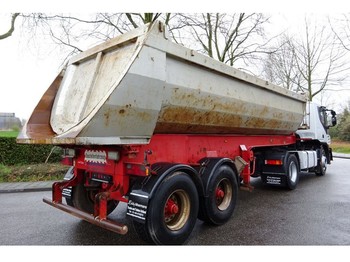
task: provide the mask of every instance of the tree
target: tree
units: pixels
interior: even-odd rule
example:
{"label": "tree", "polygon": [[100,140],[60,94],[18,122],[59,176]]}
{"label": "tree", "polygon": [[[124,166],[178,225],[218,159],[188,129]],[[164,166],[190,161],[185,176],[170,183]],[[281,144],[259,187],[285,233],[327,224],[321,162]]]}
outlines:
{"label": "tree", "polygon": [[335,127],[330,129],[330,133],[331,137],[341,139],[339,140],[346,141],[350,141],[350,110],[349,112],[350,106],[350,101],[348,102],[349,106],[345,108],[344,109],[342,113],[338,114],[337,115],[338,123]]}
{"label": "tree", "polygon": [[325,26],[320,27],[316,24],[313,29],[309,21],[305,20],[305,38],[301,41],[296,42],[294,48],[294,54],[298,70],[301,76],[301,82],[297,84],[299,88],[307,93],[310,101],[315,96],[325,89],[327,85],[334,85],[338,84],[345,79],[345,76],[341,74],[345,69],[345,63],[343,59],[344,55],[343,49],[339,48],[335,40],[335,36],[331,34],[326,34]]}
{"label": "tree", "polygon": [[[345,71],[349,69],[346,64],[344,49],[337,43],[335,35],[327,29],[325,25],[321,25],[315,19],[312,23],[310,19],[305,18],[303,32],[300,38],[289,38],[288,43],[288,49],[290,53],[289,60],[290,64],[290,68],[294,67],[296,71],[292,78],[288,75],[289,71],[284,73],[284,67],[276,68],[279,72],[274,75],[283,75],[282,79],[286,78],[290,79],[297,88],[297,89],[306,93],[310,101],[324,90],[332,90],[333,87],[342,83],[347,78]],[[286,58],[283,51],[282,51],[277,59],[282,65]]]}
{"label": "tree", "polygon": [[131,30],[145,23],[153,22],[158,19],[168,24],[172,17],[171,14],[151,13],[99,13],[86,15],[60,14],[31,13],[29,14],[22,14],[23,20],[23,27],[27,34],[32,36],[33,41],[41,34],[48,37],[53,41],[55,46],[61,48],[61,51],[67,53],[67,58],[101,42],[105,41]]}
{"label": "tree", "polygon": [[284,87],[289,90],[297,90],[297,85],[295,84],[299,82],[299,75],[296,69],[297,67],[294,54],[293,53],[293,39],[287,34],[285,33],[281,35],[279,40],[276,45],[272,47],[271,52],[267,55],[267,59],[263,59],[263,77],[267,80],[271,82]]}
{"label": "tree", "polygon": [[[161,17],[161,13],[146,13],[142,14],[138,13],[125,13],[126,16],[129,21],[134,27],[135,28],[139,27],[140,23],[141,22],[136,23],[133,17],[134,16],[138,17],[142,22],[144,24],[151,23],[155,21],[159,18]],[[165,21],[164,21],[166,25],[168,24],[170,17],[170,13],[167,13],[166,16]]]}
{"label": "tree", "polygon": [[[177,14],[178,21],[181,26],[192,39],[192,43],[197,50],[209,56],[232,66],[239,60],[246,62],[251,59],[255,59],[258,52],[263,52],[262,46],[267,43],[258,43],[264,38],[264,30],[263,25],[269,20],[262,14],[258,14],[254,13],[250,14],[242,13],[233,14],[217,13],[204,13],[202,14]],[[184,40],[188,40],[189,36]]]}
{"label": "tree", "polygon": [[333,31],[337,38],[337,39],[343,47],[345,49],[350,52],[350,15],[346,14],[343,14],[339,17],[331,18],[330,16],[328,19],[329,23]]}
{"label": "tree", "polygon": [[80,52],[88,47],[116,36],[139,26],[143,24],[157,20],[163,21],[167,26],[169,32],[174,41],[188,47],[204,53],[227,64],[232,65],[238,60],[246,62],[251,59],[254,59],[257,53],[262,52],[262,44],[257,42],[263,38],[264,34],[263,25],[269,20],[261,14],[208,14],[150,13],[116,13],[112,14],[106,13],[99,13],[92,15],[87,15],[83,16],[59,14],[52,15],[40,13],[23,15],[25,20],[26,28],[30,30],[33,35],[37,34],[39,28],[54,41],[56,45],[71,51],[68,56]]}
{"label": "tree", "polygon": [[15,29],[15,23],[16,19],[19,15],[19,13],[14,13],[13,15],[12,13],[10,28],[6,33],[0,35],[0,40],[7,38],[11,36]]}

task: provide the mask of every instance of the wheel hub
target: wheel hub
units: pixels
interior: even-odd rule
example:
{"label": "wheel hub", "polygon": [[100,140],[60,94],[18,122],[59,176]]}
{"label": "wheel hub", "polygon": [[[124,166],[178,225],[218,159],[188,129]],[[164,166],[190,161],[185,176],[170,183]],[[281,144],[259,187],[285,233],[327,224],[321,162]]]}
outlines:
{"label": "wheel hub", "polygon": [[179,230],[185,225],[190,215],[190,200],[188,194],[183,190],[177,190],[170,195],[165,204],[164,209],[164,221],[166,225],[169,229],[174,231]]}
{"label": "wheel hub", "polygon": [[171,199],[168,199],[168,200],[165,207],[165,215],[166,217],[169,216],[176,214],[179,212],[179,208],[177,204]]}
{"label": "wheel hub", "polygon": [[215,191],[216,203],[218,209],[222,211],[226,210],[229,206],[230,206],[233,193],[233,190],[229,180],[225,178],[218,183],[218,184]]}
{"label": "wheel hub", "polygon": [[217,199],[221,199],[224,198],[225,194],[225,193],[221,188],[217,188],[216,191],[216,197]]}

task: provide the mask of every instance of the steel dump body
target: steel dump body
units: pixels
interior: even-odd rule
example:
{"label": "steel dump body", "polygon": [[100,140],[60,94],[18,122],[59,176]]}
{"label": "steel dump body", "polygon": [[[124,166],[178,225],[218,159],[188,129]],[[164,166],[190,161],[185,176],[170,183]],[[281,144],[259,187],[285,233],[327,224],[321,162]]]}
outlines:
{"label": "steel dump body", "polygon": [[153,134],[233,134],[256,135],[289,135],[298,129],[303,118],[306,102],[304,96],[287,90],[245,73],[186,48],[171,42],[163,25],[156,23],[132,31],[86,51],[72,58],[67,67],[55,80],[44,95],[18,138],[18,143],[59,144],[101,145],[136,144],[148,144]]}

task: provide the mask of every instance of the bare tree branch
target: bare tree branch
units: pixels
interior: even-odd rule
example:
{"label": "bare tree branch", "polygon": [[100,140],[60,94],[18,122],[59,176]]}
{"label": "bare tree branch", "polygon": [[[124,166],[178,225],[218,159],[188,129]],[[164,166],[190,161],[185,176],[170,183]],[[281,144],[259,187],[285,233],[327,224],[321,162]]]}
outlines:
{"label": "bare tree branch", "polygon": [[[181,23],[185,25],[185,29],[189,31],[190,35],[193,37],[192,42],[196,50],[225,63],[232,65],[238,60],[252,59],[258,52],[264,51],[258,47],[262,45],[256,41],[261,40],[263,35],[263,30],[262,25],[269,19],[265,19],[263,15],[259,14],[247,14],[243,13],[237,14],[221,14],[217,13],[213,14],[209,13],[207,14],[178,14],[181,19]],[[196,45],[198,42],[200,46]]]}
{"label": "bare tree branch", "polygon": [[312,22],[305,17],[304,26],[304,35],[296,39],[289,37],[285,37],[287,45],[283,45],[280,50],[275,55],[271,56],[265,64],[265,71],[271,77],[270,79],[278,83],[282,83],[286,88],[294,87],[307,93],[310,101],[316,96],[323,93],[324,90],[330,90],[329,87],[341,84],[347,77],[346,72],[349,68],[344,58],[345,56],[344,49],[339,47],[335,40],[337,38],[325,26],[321,26],[316,20]]}
{"label": "bare tree branch", "polygon": [[11,20],[10,29],[5,33],[0,35],[0,40],[7,38],[11,36],[15,29],[15,23],[16,19],[19,15],[21,13],[14,13],[12,16]]}
{"label": "bare tree branch", "polygon": [[139,26],[135,23],[135,22],[132,17],[132,14],[128,13],[126,13],[126,15],[129,20],[135,29],[136,28]]}
{"label": "bare tree branch", "polygon": [[343,47],[345,49],[348,51],[350,51],[350,47],[349,43],[350,37],[350,19],[345,13],[343,16],[344,19],[342,21],[341,19],[336,21],[337,23],[338,28],[339,28],[339,25],[342,25],[341,29],[339,29],[335,29],[332,22],[330,18],[328,16],[328,21],[331,27],[331,28],[337,39]]}

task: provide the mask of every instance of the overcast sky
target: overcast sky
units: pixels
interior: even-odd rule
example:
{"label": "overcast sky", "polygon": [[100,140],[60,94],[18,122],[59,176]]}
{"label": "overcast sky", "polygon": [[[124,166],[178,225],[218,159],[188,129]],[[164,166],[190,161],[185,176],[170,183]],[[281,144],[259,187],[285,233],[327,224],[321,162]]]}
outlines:
{"label": "overcast sky", "polygon": [[[33,47],[27,47],[23,40],[19,41],[20,37],[20,31],[16,30],[12,37],[2,40],[0,40],[0,55],[1,59],[0,63],[1,71],[1,82],[0,87],[1,91],[0,96],[0,112],[14,112],[18,117],[26,119],[30,116],[31,112],[34,108],[42,95],[49,86],[57,74],[60,61],[57,58],[55,54],[45,56],[35,51]],[[45,47],[45,42],[40,43]],[[1,20],[0,25],[4,25]],[[0,28],[1,32],[5,31]]]}
{"label": "overcast sky", "polygon": [[[1,71],[0,98],[0,112],[14,112],[19,117],[23,119],[28,119],[32,111],[43,94],[58,73],[64,56],[57,51],[51,51],[54,49],[48,45],[51,43],[49,39],[38,39],[29,43],[25,36],[21,34],[21,30],[18,29],[21,22],[17,21],[17,29],[12,36],[4,40],[0,40],[0,67]],[[302,14],[301,12],[296,13],[287,12],[282,6],[280,9],[286,13],[278,15],[279,19],[282,23],[276,26],[277,30],[286,26],[286,23],[294,24]],[[4,9],[8,13],[0,13],[0,33],[4,33],[8,29],[10,17],[10,13],[13,9],[11,5]],[[60,2],[64,8],[60,10],[47,5],[53,1],[45,1],[39,10],[55,12],[62,11],[67,12],[70,10],[79,10],[79,6],[72,6],[67,10],[66,0]],[[350,100],[350,92],[339,92],[332,95],[332,99],[339,101],[339,104],[345,105],[346,101]],[[88,5],[84,5],[84,12],[109,11],[101,4],[100,8],[93,8]],[[279,9],[272,5],[266,9],[261,4],[262,1],[258,2],[257,7],[261,6],[260,10],[265,11],[277,12]],[[33,6],[28,3],[20,6],[19,11],[33,11]],[[186,11],[193,12],[197,10],[201,11],[203,7],[197,8],[192,6]],[[12,0],[11,2],[15,7],[17,0]],[[138,11],[136,5],[132,7]],[[282,1],[276,1],[281,5]],[[105,1],[99,1],[99,3],[104,3]],[[284,6],[289,3],[283,3]],[[179,3],[183,1],[175,1]],[[125,8],[119,11],[125,10]]]}

